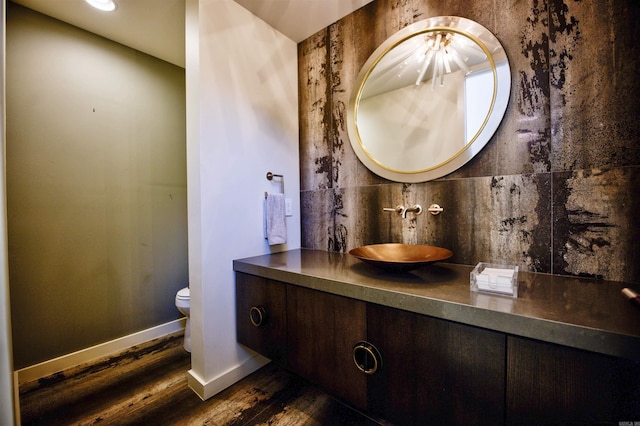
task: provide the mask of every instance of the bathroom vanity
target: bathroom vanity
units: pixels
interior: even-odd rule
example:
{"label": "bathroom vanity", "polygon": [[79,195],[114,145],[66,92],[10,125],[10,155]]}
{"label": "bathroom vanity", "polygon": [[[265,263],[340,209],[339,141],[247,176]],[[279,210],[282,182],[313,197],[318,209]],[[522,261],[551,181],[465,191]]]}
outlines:
{"label": "bathroom vanity", "polygon": [[398,424],[524,424],[640,421],[640,310],[628,302],[620,293],[629,284],[519,272],[519,298],[470,292],[469,274],[474,267],[442,263],[405,273],[388,272],[364,263],[347,254],[312,250],[294,250],[233,261],[236,274],[237,341],[317,384],[355,408]]}

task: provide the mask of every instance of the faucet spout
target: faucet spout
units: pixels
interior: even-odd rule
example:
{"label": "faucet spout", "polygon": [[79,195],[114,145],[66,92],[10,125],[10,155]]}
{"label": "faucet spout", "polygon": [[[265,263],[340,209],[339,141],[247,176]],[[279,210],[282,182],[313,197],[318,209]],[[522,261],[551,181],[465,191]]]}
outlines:
{"label": "faucet spout", "polygon": [[420,205],[416,204],[411,207],[405,208],[403,209],[401,214],[402,218],[406,218],[406,216],[408,212],[412,212],[416,214],[414,215],[418,215],[422,212],[422,208]]}

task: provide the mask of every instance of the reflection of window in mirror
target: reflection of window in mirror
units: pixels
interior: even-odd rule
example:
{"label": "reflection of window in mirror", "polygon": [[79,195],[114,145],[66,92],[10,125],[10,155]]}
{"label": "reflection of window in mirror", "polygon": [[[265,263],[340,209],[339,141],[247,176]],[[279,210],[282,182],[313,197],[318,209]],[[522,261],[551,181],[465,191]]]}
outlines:
{"label": "reflection of window in mirror", "polygon": [[493,97],[493,74],[491,69],[477,72],[468,75],[465,80],[465,96],[466,124],[465,129],[466,131],[465,140],[470,141],[476,134],[481,127],[486,117],[486,112],[491,106],[491,101]]}

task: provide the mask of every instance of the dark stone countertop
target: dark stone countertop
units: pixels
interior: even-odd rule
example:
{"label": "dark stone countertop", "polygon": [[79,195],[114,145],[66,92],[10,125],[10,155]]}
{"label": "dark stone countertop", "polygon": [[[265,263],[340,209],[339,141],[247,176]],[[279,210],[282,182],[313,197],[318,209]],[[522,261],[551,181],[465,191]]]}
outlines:
{"label": "dark stone countertop", "polygon": [[640,361],[640,310],[623,297],[620,290],[634,285],[617,282],[559,276],[521,271],[518,276],[518,298],[473,292],[469,289],[472,266],[440,263],[403,273],[385,271],[363,262],[348,254],[313,250],[299,249],[285,252],[234,260],[234,270],[308,288],[439,318],[510,334],[614,356]]}

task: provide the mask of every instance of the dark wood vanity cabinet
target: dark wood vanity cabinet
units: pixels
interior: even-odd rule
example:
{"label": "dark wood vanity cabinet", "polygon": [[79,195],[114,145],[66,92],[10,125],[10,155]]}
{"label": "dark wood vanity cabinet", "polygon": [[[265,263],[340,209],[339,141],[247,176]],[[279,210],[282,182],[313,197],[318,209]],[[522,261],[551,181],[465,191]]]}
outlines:
{"label": "dark wood vanity cabinet", "polygon": [[[552,321],[531,315],[496,313],[495,322],[486,322],[486,315],[494,312],[485,308],[464,305],[466,320],[485,317],[484,328],[382,305],[388,300],[394,304],[420,304],[420,296],[388,289],[379,281],[371,287],[373,303],[348,296],[354,294],[368,295],[367,283],[341,283],[331,270],[326,281],[317,275],[326,253],[319,260],[313,252],[305,253],[313,266],[312,275],[295,275],[296,280],[307,279],[319,289],[313,289],[301,284],[279,282],[237,271],[237,301],[238,341],[325,388],[329,392],[362,411],[399,425],[464,424],[517,425],[568,424],[630,424],[640,421],[640,363],[637,356],[622,358],[544,341],[546,337],[557,340],[556,330],[565,342],[579,342],[575,346],[588,345],[591,339],[600,339],[599,331],[575,325],[575,336],[570,322]],[[523,334],[537,335],[538,340],[500,331],[498,321],[513,321],[523,326]],[[432,306],[433,315],[456,307],[455,302],[425,297]],[[605,328],[601,338],[618,345],[634,344],[633,340],[619,339]],[[524,302],[543,310],[544,301],[529,299]],[[633,353],[633,346],[625,348],[611,348],[612,353]],[[555,285],[574,285],[559,278]],[[460,283],[452,282],[451,286],[460,289]],[[337,289],[342,295],[328,293]],[[266,322],[258,322],[264,315]]]}
{"label": "dark wood vanity cabinet", "polygon": [[292,370],[306,378],[320,385],[328,391],[362,410],[366,410],[366,376],[355,367],[352,355],[353,348],[356,343],[366,339],[366,303],[364,302],[296,286],[288,285],[287,290],[288,341],[288,355],[289,365]]}
{"label": "dark wood vanity cabinet", "polygon": [[[286,353],[286,364],[291,370],[320,385],[326,390],[357,408],[403,425],[454,424],[501,424],[504,418],[505,336],[497,333],[297,286],[280,283],[237,272],[238,342],[268,357],[273,353],[282,365],[282,354]],[[354,361],[354,347],[360,342],[367,342],[379,351],[377,370],[372,375],[361,371]],[[270,323],[257,327],[251,323],[248,311],[256,305],[265,307]],[[286,337],[283,337],[282,321],[286,321]],[[280,349],[273,346],[282,344]]]}
{"label": "dark wood vanity cabinet", "polygon": [[281,365],[286,365],[287,357],[286,353],[287,343],[286,292],[285,285],[279,282],[255,276],[238,273],[236,277],[236,335],[237,341]]}
{"label": "dark wood vanity cabinet", "polygon": [[[288,349],[289,365],[292,370],[313,381],[358,408],[402,425],[455,424],[500,424],[504,419],[505,336],[497,333],[317,291],[295,286],[287,286]],[[357,368],[354,359],[354,347],[362,341],[376,349],[376,371],[369,375]]]}
{"label": "dark wood vanity cabinet", "polygon": [[368,390],[370,410],[395,423],[404,425],[455,424],[466,425],[475,424],[498,425],[504,422],[505,366],[505,351],[506,339],[503,334],[369,303],[367,310],[367,337],[378,349],[382,355],[383,365],[379,371],[369,377]]}
{"label": "dark wood vanity cabinet", "polygon": [[366,409],[366,377],[355,368],[352,359],[352,348],[354,343],[366,337],[366,306],[363,302],[312,290],[242,273],[236,273],[236,307],[237,341],[281,365],[320,385],[328,391],[361,409]]}
{"label": "dark wood vanity cabinet", "polygon": [[507,424],[623,424],[640,420],[640,363],[624,359],[513,336],[508,336],[507,388]]}

